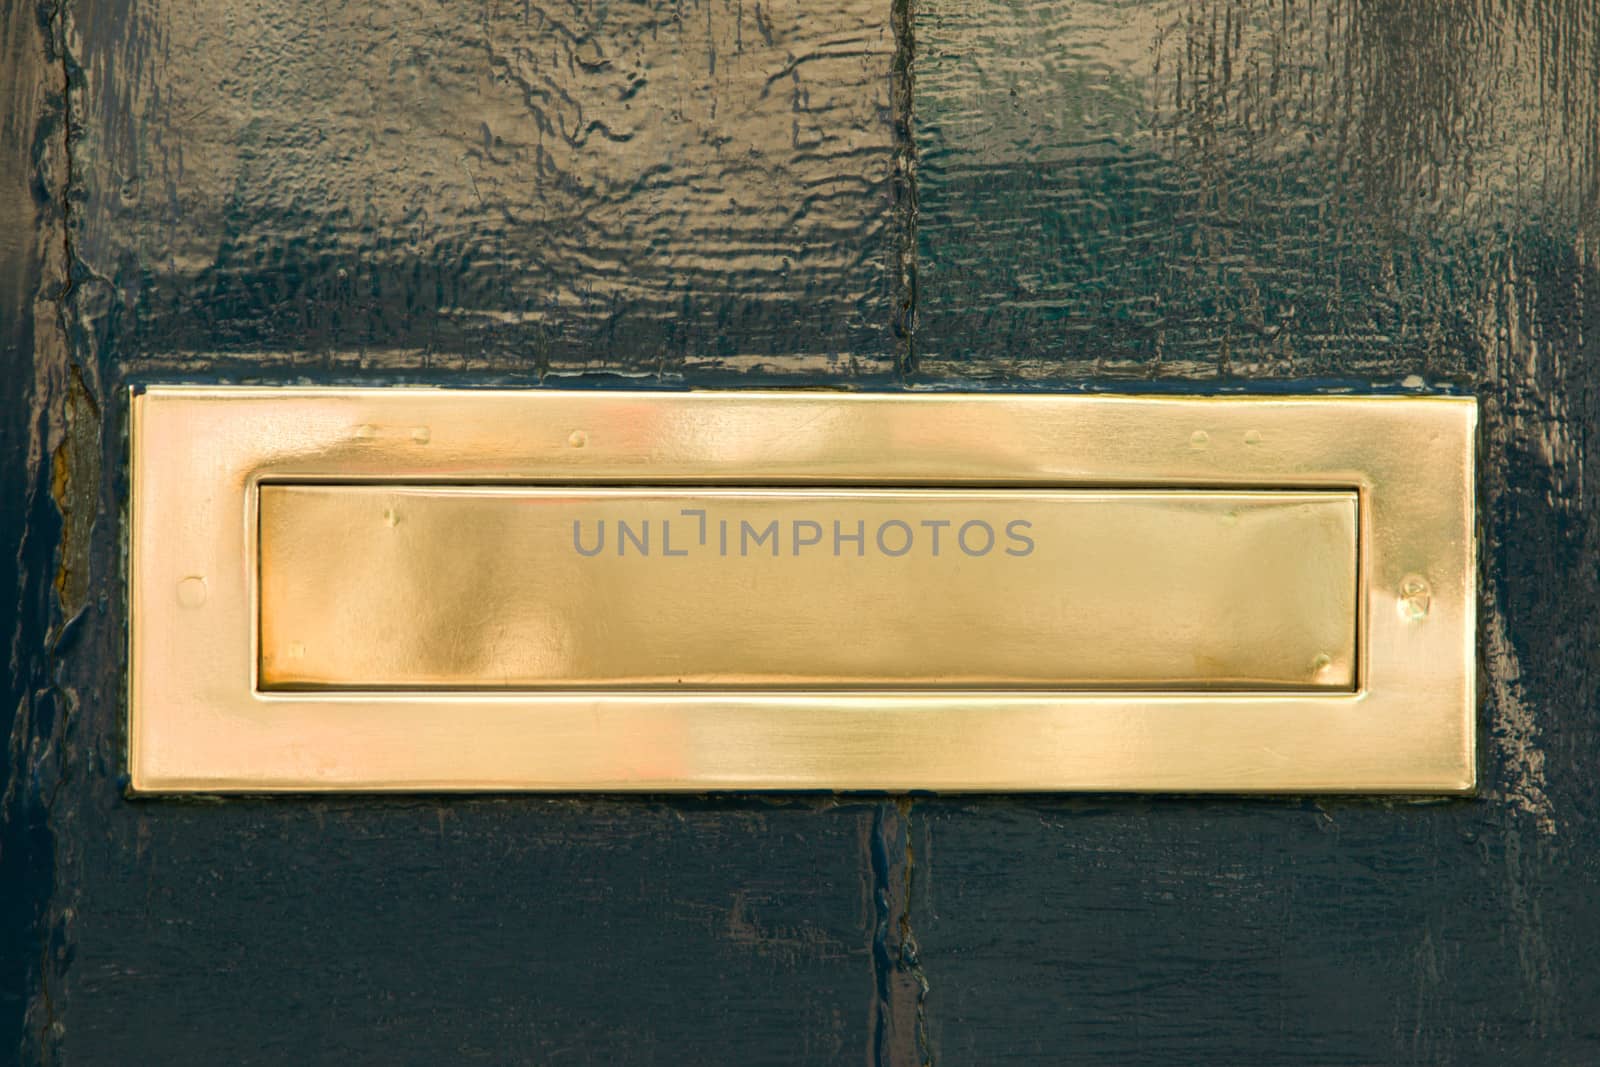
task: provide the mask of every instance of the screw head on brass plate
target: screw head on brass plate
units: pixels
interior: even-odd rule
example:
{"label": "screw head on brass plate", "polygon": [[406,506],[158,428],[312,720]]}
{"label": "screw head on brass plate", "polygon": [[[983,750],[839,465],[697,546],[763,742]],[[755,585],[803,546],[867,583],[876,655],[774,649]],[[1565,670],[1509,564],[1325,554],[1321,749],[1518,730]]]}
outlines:
{"label": "screw head on brass plate", "polygon": [[1474,782],[1473,401],[1447,398],[1170,398],[1057,396],[157,388],[133,395],[130,767],[134,791],[852,789],[1467,792]]}

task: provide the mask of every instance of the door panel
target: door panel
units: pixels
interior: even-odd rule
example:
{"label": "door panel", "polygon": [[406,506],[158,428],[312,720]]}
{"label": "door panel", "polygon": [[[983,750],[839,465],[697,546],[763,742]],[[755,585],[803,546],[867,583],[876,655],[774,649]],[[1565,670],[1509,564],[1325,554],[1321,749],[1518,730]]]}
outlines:
{"label": "door panel", "polygon": [[949,1061],[1569,1063],[1594,1059],[1600,970],[1581,946],[1593,935],[1595,872],[1586,860],[1597,796],[1588,766],[1595,741],[1596,523],[1583,487],[1595,409],[1600,121],[1600,39],[1587,4],[972,4],[929,0],[915,5],[913,60],[917,170],[918,379],[1121,388],[1470,391],[1481,401],[1480,795],[1477,800],[1418,806],[1357,799],[1228,804],[1180,801],[917,802],[911,841],[925,852],[910,909],[927,982],[931,1047]]}
{"label": "door panel", "polygon": [[[860,0],[824,5],[207,4],[192,0],[16,3],[0,14],[4,391],[0,549],[19,566],[7,600],[7,786],[0,798],[0,1021],[19,1062],[1583,1063],[1597,1058],[1600,963],[1594,956],[1597,528],[1587,473],[1600,328],[1600,26],[1588,1],[1274,5],[1250,0],[1073,4]],[[1083,797],[399,797],[128,801],[124,796],[126,388],[149,382],[673,388],[760,386],[1475,394],[1480,399],[1480,792],[1474,799]]]}

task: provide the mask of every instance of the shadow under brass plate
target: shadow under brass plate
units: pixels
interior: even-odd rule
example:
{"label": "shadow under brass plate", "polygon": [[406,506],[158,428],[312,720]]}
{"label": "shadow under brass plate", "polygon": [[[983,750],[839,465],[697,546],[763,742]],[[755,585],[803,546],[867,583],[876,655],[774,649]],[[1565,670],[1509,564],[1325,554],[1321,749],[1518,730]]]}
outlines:
{"label": "shadow under brass plate", "polygon": [[1472,401],[1440,398],[1214,398],[163,388],[134,395],[130,767],[134,791],[842,789],[1462,792],[1474,784]]}

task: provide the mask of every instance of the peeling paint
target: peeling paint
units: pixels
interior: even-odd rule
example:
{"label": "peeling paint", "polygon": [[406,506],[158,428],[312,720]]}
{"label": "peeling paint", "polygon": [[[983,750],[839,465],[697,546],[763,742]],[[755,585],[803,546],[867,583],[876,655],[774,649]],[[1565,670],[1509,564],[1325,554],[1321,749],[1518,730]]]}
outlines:
{"label": "peeling paint", "polygon": [[1490,587],[1484,591],[1483,617],[1486,628],[1482,640],[1485,670],[1489,683],[1489,738],[1503,769],[1503,785],[1486,792],[1531,818],[1539,834],[1556,836],[1557,825],[1546,782],[1546,756],[1540,746],[1538,721],[1522,692],[1520,662],[1507,636],[1506,623]]}
{"label": "peeling paint", "polygon": [[927,1015],[928,979],[922,963],[913,924],[911,904],[915,870],[915,856],[912,844],[912,801],[908,798],[878,804],[870,840],[868,860],[873,877],[876,922],[873,939],[875,993],[872,1064],[878,1067],[893,1065],[927,1065],[933,1062]]}
{"label": "peeling paint", "polygon": [[81,374],[75,366],[71,370],[64,403],[64,433],[52,456],[51,494],[62,517],[63,527],[54,584],[64,617],[71,619],[84,606],[91,592],[91,539],[101,491],[100,439],[101,411],[85,385]]}

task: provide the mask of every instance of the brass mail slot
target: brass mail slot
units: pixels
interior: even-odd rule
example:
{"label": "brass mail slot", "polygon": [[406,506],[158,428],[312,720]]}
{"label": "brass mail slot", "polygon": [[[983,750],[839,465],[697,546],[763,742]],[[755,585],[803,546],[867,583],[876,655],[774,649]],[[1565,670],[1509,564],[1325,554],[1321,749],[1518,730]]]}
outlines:
{"label": "brass mail slot", "polygon": [[133,792],[825,789],[1461,793],[1475,784],[1474,402],[1446,397],[1203,397],[264,388],[141,388],[131,398],[128,763]]}
{"label": "brass mail slot", "polygon": [[268,689],[781,688],[1290,690],[1351,690],[1355,681],[1357,500],[1355,492],[529,488],[378,485],[263,485],[260,490],[261,683]]}

